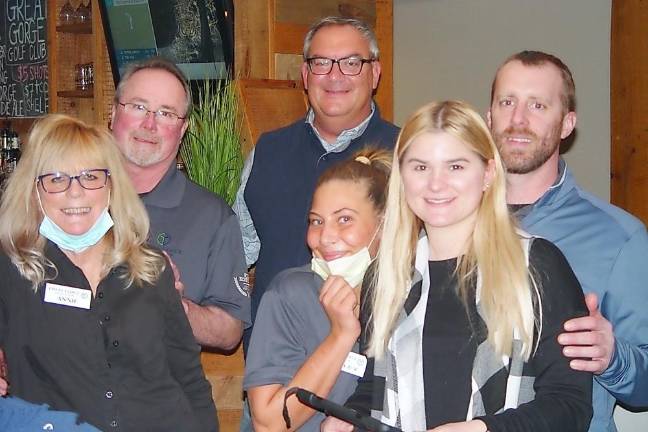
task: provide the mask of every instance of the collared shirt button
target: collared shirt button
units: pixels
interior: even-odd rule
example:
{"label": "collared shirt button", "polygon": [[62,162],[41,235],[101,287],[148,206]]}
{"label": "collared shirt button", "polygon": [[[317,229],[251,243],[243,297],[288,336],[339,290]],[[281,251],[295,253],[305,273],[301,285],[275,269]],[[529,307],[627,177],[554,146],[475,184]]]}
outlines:
{"label": "collared shirt button", "polygon": [[111,318],[110,315],[108,315],[108,314],[104,316],[104,321],[110,321]]}
{"label": "collared shirt button", "polygon": [[114,420],[110,422],[110,426],[114,428],[116,428],[118,424],[116,420]]}
{"label": "collared shirt button", "polygon": [[118,347],[119,346],[119,342],[118,340],[114,340],[112,344],[113,344],[114,347]]}
{"label": "collared shirt button", "polygon": [[100,294],[99,292],[97,296],[99,299],[103,299],[104,295],[103,291],[102,293],[101,291]]}
{"label": "collared shirt button", "polygon": [[107,362],[107,367],[110,368],[111,368],[111,363],[109,362]]}
{"label": "collared shirt button", "polygon": [[111,399],[113,397],[113,393],[112,391],[108,391],[105,393],[105,397],[108,399]]}

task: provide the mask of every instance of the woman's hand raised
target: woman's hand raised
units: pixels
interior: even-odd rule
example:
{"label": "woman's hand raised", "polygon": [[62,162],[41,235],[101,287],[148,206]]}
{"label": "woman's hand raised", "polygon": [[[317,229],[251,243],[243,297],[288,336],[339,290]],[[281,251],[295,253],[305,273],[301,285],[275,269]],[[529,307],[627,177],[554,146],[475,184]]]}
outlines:
{"label": "woman's hand raised", "polygon": [[331,333],[338,336],[342,335],[356,339],[360,334],[360,325],[357,314],[358,304],[358,298],[355,292],[345,280],[340,276],[330,275],[322,286],[319,299],[327,315],[331,325]]}

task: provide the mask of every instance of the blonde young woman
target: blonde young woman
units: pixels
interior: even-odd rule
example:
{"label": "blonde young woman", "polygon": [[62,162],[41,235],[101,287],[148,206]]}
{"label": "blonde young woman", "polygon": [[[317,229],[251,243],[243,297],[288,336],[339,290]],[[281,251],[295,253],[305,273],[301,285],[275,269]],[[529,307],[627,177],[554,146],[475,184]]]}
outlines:
{"label": "blonde young woman", "polygon": [[[307,243],[313,254],[312,264],[280,272],[272,281],[260,304],[247,357],[244,387],[248,393],[254,426],[257,432],[286,430],[287,426],[282,415],[286,391],[292,387],[301,387],[341,403],[352,393],[362,371],[354,367],[362,357],[357,350],[357,340],[361,330],[358,318],[359,291],[363,276],[378,248],[378,237],[386,200],[385,194],[392,153],[382,150],[364,149],[345,161],[332,166],[322,173],[317,182],[308,218]],[[293,396],[286,400],[292,430],[318,431],[323,416],[303,405]]]}
{"label": "blonde young woman", "polygon": [[[462,102],[448,101],[423,106],[405,124],[398,139],[388,191],[388,201],[375,278],[370,289],[370,304],[363,306],[362,321],[369,322],[369,331],[362,339],[362,347],[370,358],[367,372],[347,404],[407,431],[587,431],[591,415],[591,374],[571,370],[556,339],[566,320],[587,313],[579,284],[559,250],[551,243],[516,230],[505,203],[505,178],[501,160],[483,119],[470,107]],[[328,419],[323,430],[350,430],[347,424]]]}
{"label": "blonde young woman", "polygon": [[30,133],[23,157],[8,182],[0,206],[0,346],[5,351],[9,377],[0,380],[0,390],[11,394],[33,403],[47,404],[53,409],[77,412],[81,419],[103,430],[207,431],[218,430],[211,389],[202,372],[197,345],[175,288],[172,270],[161,253],[145,246],[149,225],[147,215],[122,166],[121,156],[108,131],[91,126],[67,116],[50,115],[36,124]]}

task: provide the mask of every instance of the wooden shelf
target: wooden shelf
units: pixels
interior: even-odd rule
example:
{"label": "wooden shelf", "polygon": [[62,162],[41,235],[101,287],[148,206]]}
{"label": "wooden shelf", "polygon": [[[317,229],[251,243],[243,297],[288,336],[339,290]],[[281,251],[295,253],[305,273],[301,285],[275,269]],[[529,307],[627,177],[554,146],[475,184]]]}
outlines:
{"label": "wooden shelf", "polygon": [[87,90],[66,90],[57,92],[57,96],[65,98],[94,98],[94,92],[92,88]]}
{"label": "wooden shelf", "polygon": [[78,23],[58,25],[56,27],[56,31],[60,33],[86,34],[92,34],[92,25],[91,21],[86,23]]}
{"label": "wooden shelf", "polygon": [[[48,22],[55,24],[47,26],[48,37],[49,103],[49,112],[66,114],[80,119],[88,123],[107,126],[111,113],[111,105],[114,89],[109,57],[103,30],[99,0],[91,0],[92,18],[90,23],[59,23],[58,15],[62,7],[68,2],[75,10],[83,1],[84,5],[88,0],[47,0]],[[94,88],[83,90],[76,89],[76,66],[90,63],[94,65]]]}

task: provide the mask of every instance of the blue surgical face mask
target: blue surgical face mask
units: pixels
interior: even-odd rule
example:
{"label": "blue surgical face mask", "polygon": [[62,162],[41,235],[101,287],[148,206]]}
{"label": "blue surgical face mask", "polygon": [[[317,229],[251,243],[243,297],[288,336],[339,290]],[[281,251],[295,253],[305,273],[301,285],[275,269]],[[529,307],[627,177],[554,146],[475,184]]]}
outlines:
{"label": "blue surgical face mask", "polygon": [[78,235],[70,234],[66,232],[55,223],[46,215],[44,210],[40,201],[40,195],[38,192],[38,197],[42,212],[44,216],[39,228],[39,233],[54,243],[62,249],[74,252],[79,253],[96,244],[100,241],[114,224],[112,219],[108,211],[108,206],[104,209],[90,229],[85,233]]}

